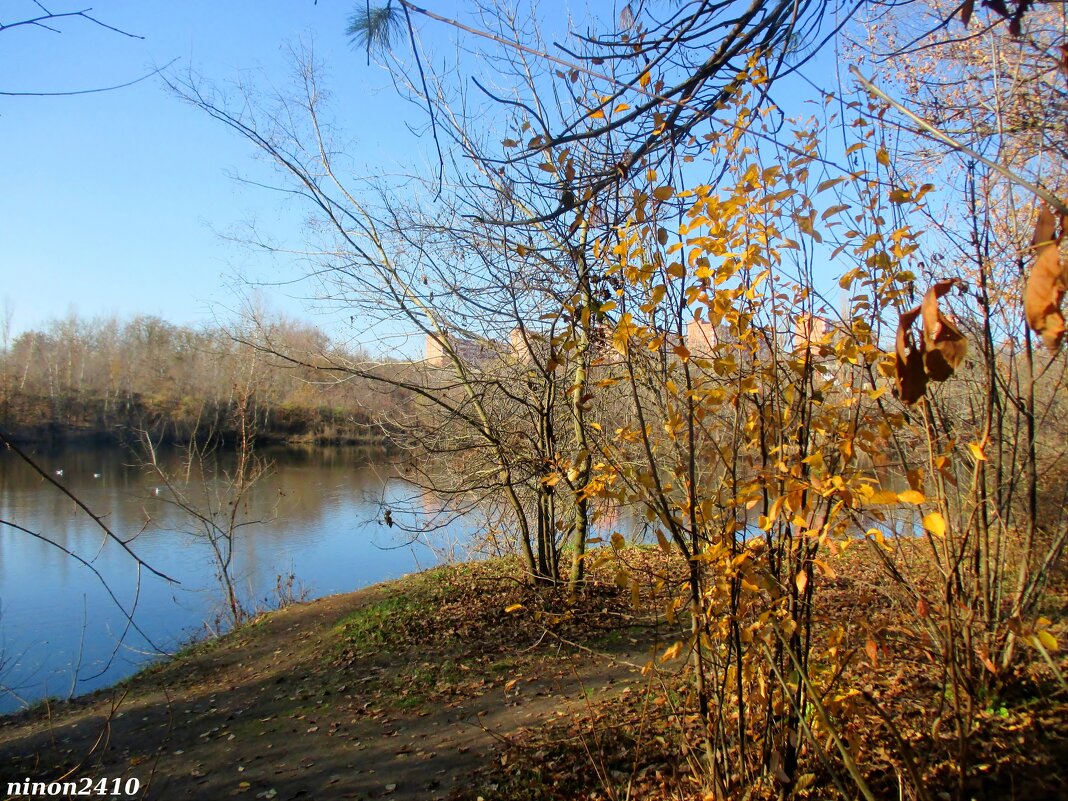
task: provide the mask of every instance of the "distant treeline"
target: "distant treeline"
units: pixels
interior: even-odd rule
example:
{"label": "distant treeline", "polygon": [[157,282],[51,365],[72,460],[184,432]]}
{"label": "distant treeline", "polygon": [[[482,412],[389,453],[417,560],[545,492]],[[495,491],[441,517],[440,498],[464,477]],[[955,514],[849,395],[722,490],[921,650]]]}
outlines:
{"label": "distant treeline", "polygon": [[[0,353],[0,425],[17,439],[28,441],[84,440],[129,441],[148,433],[155,441],[174,442],[214,438],[224,443],[234,437],[240,408],[245,408],[260,441],[386,444],[392,434],[388,422],[401,397],[384,393],[370,381],[286,363],[266,356],[219,327],[193,328],[173,325],[153,316],[139,316],[125,322],[113,318],[85,320],[72,315],[41,330],[23,333]],[[327,353],[333,362],[359,361],[363,354],[343,352],[316,328],[281,319],[268,325],[269,338],[289,352],[307,353],[309,363],[319,364]]]}

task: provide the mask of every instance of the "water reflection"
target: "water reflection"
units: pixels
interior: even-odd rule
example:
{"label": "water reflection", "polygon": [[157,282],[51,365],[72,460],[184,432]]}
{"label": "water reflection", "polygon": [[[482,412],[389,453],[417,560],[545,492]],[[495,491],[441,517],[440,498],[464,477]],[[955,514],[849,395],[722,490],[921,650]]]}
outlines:
{"label": "water reflection", "polygon": [[[172,585],[142,570],[82,512],[11,453],[0,452],[0,517],[36,531],[93,564],[123,607],[132,610],[140,630],[122,638],[128,622],[94,573],[53,546],[4,525],[0,529],[0,680],[9,691],[0,698],[0,712],[49,694],[63,696],[115,683],[165,650],[172,650],[218,616],[220,596],[208,545],[182,532],[190,526],[180,511],[161,502],[155,482],[139,467],[131,454],[117,449],[74,449],[33,454],[35,459],[120,534],[141,559],[179,581]],[[242,600],[251,606],[270,605],[278,576],[296,575],[313,597],[346,591],[434,565],[443,550],[455,554],[455,543],[471,540],[477,521],[459,517],[424,542],[413,542],[405,530],[418,527],[412,490],[388,461],[370,460],[365,452],[342,449],[278,449],[264,453],[274,462],[273,472],[248,496],[247,517],[266,521],[242,530],[235,548],[235,571]],[[390,508],[399,525],[390,528],[381,523],[383,507]],[[180,469],[180,454],[162,454],[168,470]]]}

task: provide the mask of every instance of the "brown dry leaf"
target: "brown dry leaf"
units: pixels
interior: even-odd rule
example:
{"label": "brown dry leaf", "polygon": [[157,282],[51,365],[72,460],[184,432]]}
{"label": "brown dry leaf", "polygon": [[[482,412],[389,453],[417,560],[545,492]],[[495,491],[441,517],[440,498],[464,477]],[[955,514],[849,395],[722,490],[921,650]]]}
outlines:
{"label": "brown dry leaf", "polygon": [[899,398],[905,403],[911,405],[924,395],[928,378],[925,371],[922,347],[916,348],[910,328],[920,313],[920,306],[901,314],[897,333],[895,361],[896,367],[896,381]]}
{"label": "brown dry leaf", "polygon": [[1008,17],[1010,13],[1005,1],[1006,0],[984,0],[984,5],[1003,17]]}
{"label": "brown dry leaf", "polygon": [[1048,350],[1053,354],[1059,350],[1065,331],[1065,320],[1060,307],[1068,282],[1066,278],[1066,265],[1062,265],[1059,255],[1059,246],[1068,218],[1062,216],[1060,230],[1057,230],[1057,221],[1052,211],[1043,205],[1039,212],[1032,244],[1037,254],[1036,262],[1027,281],[1024,294],[1024,310],[1027,321],[1032,330],[1040,334]]}
{"label": "brown dry leaf", "polygon": [[923,470],[919,468],[908,470],[906,475],[908,483],[911,489],[917,491],[922,491],[923,485]]}
{"label": "brown dry leaf", "polygon": [[770,767],[771,771],[775,778],[784,785],[789,784],[792,780],[790,776],[785,772],[782,766],[783,758],[779,751],[776,751],[771,754]]}
{"label": "brown dry leaf", "polygon": [[[984,0],[982,4],[1003,19],[1008,21],[1010,36],[1017,37],[1022,36],[1022,20],[1033,0],[1016,0],[1014,10],[1010,10],[1007,0]],[[975,3],[971,0],[966,0],[964,4],[970,15]],[[962,19],[964,19],[964,9],[962,9]]]}
{"label": "brown dry leaf", "polygon": [[965,0],[961,7],[960,16],[961,21],[966,28],[969,24],[970,20],[974,10],[974,0]]}
{"label": "brown dry leaf", "polygon": [[930,379],[941,382],[947,380],[963,360],[967,352],[967,340],[954,323],[939,308],[938,299],[946,294],[955,286],[964,286],[958,277],[937,282],[928,289],[921,306],[923,325],[923,360],[925,370]]}
{"label": "brown dry leaf", "polygon": [[1022,21],[1024,16],[1033,0],[1017,0],[1017,6],[1009,24],[1010,35],[1014,37],[1021,37],[1023,32]]}

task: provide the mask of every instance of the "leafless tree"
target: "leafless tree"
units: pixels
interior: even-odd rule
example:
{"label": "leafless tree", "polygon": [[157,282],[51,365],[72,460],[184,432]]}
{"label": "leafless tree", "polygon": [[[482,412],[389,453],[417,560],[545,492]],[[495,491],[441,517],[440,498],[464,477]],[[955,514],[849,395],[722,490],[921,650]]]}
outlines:
{"label": "leafless tree", "polygon": [[222,466],[219,440],[209,431],[205,437],[195,432],[185,447],[184,463],[180,474],[176,474],[165,467],[151,438],[145,431],[141,435],[145,469],[164,487],[159,500],[179,511],[192,527],[188,531],[193,538],[207,544],[211,551],[217,580],[224,593],[226,612],[230,626],[237,626],[247,619],[251,610],[239,597],[237,565],[233,564],[237,540],[249,528],[265,521],[249,518],[246,509],[249,495],[269,472],[271,466],[255,451],[257,361],[254,352],[247,361],[245,378],[236,389],[236,404],[233,415],[237,438],[234,448],[234,465],[229,470]]}

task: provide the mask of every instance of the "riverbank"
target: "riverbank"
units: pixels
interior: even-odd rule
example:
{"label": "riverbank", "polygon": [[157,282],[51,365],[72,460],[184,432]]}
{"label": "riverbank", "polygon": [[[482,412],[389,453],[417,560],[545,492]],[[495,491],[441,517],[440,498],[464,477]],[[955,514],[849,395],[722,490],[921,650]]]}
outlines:
{"label": "riverbank", "polygon": [[468,787],[465,777],[499,759],[505,740],[568,711],[579,712],[591,695],[612,691],[639,673],[633,666],[596,657],[582,648],[594,647],[639,665],[648,642],[638,637],[616,637],[618,617],[626,614],[626,599],[600,586],[590,593],[592,617],[559,630],[576,636],[574,647],[540,635],[532,620],[520,626],[504,606],[517,601],[549,610],[564,599],[538,598],[520,586],[515,564],[501,562],[440,568],[391,583],[288,608],[263,616],[220,640],[204,643],[107,691],[55,705],[44,704],[0,722],[0,786],[30,778],[39,781],[88,778],[137,779],[145,798],[221,798],[247,793],[249,798],[443,798]]}
{"label": "riverbank", "polygon": [[[657,577],[678,568],[656,550],[626,549],[605,554],[583,599],[572,607],[559,592],[535,592],[521,584],[517,563],[502,561],[444,567],[359,591],[295,606],[264,616],[221,640],[202,644],[114,688],[64,704],[39,706],[0,722],[0,781],[117,778],[139,781],[139,797],[162,799],[213,798],[491,799],[610,798],[701,798],[686,766],[686,730],[694,723],[687,709],[683,660],[651,659],[686,630],[681,618],[669,624],[662,614],[669,592]],[[983,781],[970,798],[1064,799],[1068,725],[1066,699],[1037,684],[1032,695],[1008,701],[983,718],[977,745],[986,749]],[[881,651],[876,669],[860,660],[867,691],[908,712],[900,729],[924,755],[932,794],[952,779],[937,751],[945,746],[937,732],[924,734],[931,685],[917,680],[911,653]],[[878,610],[870,595],[871,576],[859,562],[826,589],[843,619],[867,624]],[[872,717],[856,743],[879,789],[892,790],[895,764],[882,725]],[[636,583],[622,589],[616,579],[624,566]],[[831,797],[834,790],[814,784],[811,797]]]}
{"label": "riverbank", "polygon": [[[239,440],[239,434],[227,408],[183,409],[171,404],[155,406],[138,397],[128,402],[105,404],[101,399],[80,399],[66,403],[59,415],[52,414],[44,399],[18,404],[0,402],[0,428],[14,444],[50,448],[100,446],[139,446],[144,435],[158,445],[184,445],[194,440],[230,447]],[[331,408],[282,406],[263,410],[256,420],[258,445],[352,446],[390,450],[402,439],[401,432],[380,425],[368,413]]]}

